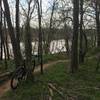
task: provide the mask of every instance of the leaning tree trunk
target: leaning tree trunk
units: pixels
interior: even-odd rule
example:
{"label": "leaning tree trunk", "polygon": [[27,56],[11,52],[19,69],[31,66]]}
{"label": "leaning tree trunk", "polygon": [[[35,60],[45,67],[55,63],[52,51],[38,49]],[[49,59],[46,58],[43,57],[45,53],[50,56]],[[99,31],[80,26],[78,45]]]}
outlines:
{"label": "leaning tree trunk", "polygon": [[73,11],[73,35],[72,46],[72,50],[71,63],[71,71],[72,73],[77,71],[78,69],[78,35],[79,21],[79,17],[78,19],[79,15],[79,0],[74,0],[73,3],[74,6]]}
{"label": "leaning tree trunk", "polygon": [[8,2],[7,0],[3,0],[5,12],[5,14],[7,22],[9,33],[10,36],[13,49],[14,58],[16,66],[17,68],[22,62],[22,57],[21,52],[19,48],[19,44],[18,44],[15,36],[14,29],[11,22],[10,13]]}

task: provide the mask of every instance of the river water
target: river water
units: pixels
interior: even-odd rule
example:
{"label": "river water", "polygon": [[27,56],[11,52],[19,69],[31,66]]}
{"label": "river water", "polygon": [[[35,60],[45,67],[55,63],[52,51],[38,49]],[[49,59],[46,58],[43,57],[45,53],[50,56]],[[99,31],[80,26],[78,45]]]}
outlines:
{"label": "river water", "polygon": [[[65,40],[63,39],[59,39],[61,40],[55,40],[51,41],[50,46],[50,53],[55,54],[53,53],[65,52],[66,50],[65,44]],[[32,52],[33,54],[37,54],[38,52],[38,42],[32,42]],[[11,58],[13,58],[13,54],[12,45],[11,43],[7,44],[9,45],[9,53]],[[20,44],[22,54],[24,55],[25,53],[24,54],[25,50],[24,52],[25,48],[24,44],[22,41]],[[71,42],[69,42],[69,46],[71,47]],[[4,52],[3,54],[3,59],[4,57]]]}

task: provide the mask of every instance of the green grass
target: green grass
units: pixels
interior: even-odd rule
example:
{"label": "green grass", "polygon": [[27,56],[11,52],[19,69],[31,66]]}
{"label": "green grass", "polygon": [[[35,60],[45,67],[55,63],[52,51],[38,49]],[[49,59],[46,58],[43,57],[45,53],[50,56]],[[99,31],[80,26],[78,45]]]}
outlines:
{"label": "green grass", "polygon": [[66,53],[56,53],[58,54],[53,54],[43,55],[43,62],[46,63],[50,62],[51,61],[63,60],[68,58]]}
{"label": "green grass", "polygon": [[6,65],[4,60],[3,60],[1,61],[0,62],[0,72],[2,72],[2,73],[6,71],[10,71],[14,70],[15,66],[14,61],[12,60],[7,60],[7,65]]}
{"label": "green grass", "polygon": [[[67,59],[67,54],[65,53],[60,53],[56,54],[51,54],[43,55],[43,62],[44,64],[52,61],[62,60]],[[6,71],[8,71],[13,72],[11,71],[15,70],[15,65],[13,60],[7,60],[7,66],[5,65],[5,61],[3,60],[4,61],[0,61],[0,72],[2,72],[2,73]],[[38,65],[39,64],[38,59],[39,58],[35,58],[36,60],[36,65]],[[33,57],[33,59],[34,59],[34,58]]]}
{"label": "green grass", "polygon": [[89,51],[88,51],[86,56],[89,56],[98,54],[100,52],[100,48],[96,47],[92,47],[94,48],[89,48]]}
{"label": "green grass", "polygon": [[[40,74],[35,75],[35,80],[42,80],[45,84],[48,81],[52,82],[57,84],[57,87],[62,87],[63,89],[63,91],[62,91],[65,95],[69,95],[73,97],[77,97],[78,99],[79,100],[100,100],[100,92],[99,88],[98,90],[94,89],[97,87],[100,87],[100,72],[95,72],[96,63],[96,59],[90,59],[92,60],[88,60],[82,65],[80,65],[80,68],[78,72],[73,74],[69,73],[68,67],[69,65],[69,63],[58,63],[49,68],[47,71],[45,71],[44,75],[40,75]],[[42,83],[38,81],[34,82],[27,80],[27,81],[22,83],[16,91],[9,90],[0,100],[34,100],[43,100],[41,99],[41,95],[44,91],[44,87],[47,85],[40,84]],[[54,100],[65,100],[61,98],[58,94],[54,92]]]}

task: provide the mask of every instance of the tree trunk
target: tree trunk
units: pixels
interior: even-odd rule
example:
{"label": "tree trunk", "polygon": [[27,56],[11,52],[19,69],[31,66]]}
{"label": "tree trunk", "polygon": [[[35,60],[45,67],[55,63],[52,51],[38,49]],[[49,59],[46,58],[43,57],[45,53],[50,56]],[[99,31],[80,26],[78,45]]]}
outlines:
{"label": "tree trunk", "polygon": [[22,62],[22,57],[21,52],[19,48],[19,44],[17,42],[14,31],[13,27],[11,22],[10,13],[8,2],[7,0],[3,0],[5,12],[5,14],[7,22],[9,33],[10,36],[13,49],[14,58],[16,66],[17,68]]}
{"label": "tree trunk", "polygon": [[[8,67],[7,62],[7,57],[6,48],[5,41],[5,37],[3,36],[4,41],[3,42],[4,54],[5,67],[6,71]],[[4,34],[4,31],[3,32]]]}
{"label": "tree trunk", "polygon": [[71,62],[71,71],[72,73],[77,71],[78,69],[78,35],[79,21],[79,0],[74,0],[73,3],[74,6],[73,11],[73,36],[72,45],[72,49]]}
{"label": "tree trunk", "polygon": [[98,0],[96,0],[95,8],[96,12],[96,22],[97,34],[97,46],[100,47],[100,16],[99,18],[100,14],[100,3],[99,5]]}
{"label": "tree trunk", "polygon": [[64,29],[66,34],[65,35],[65,44],[67,56],[69,56],[69,50],[70,52],[69,47],[69,43],[68,36],[68,32],[67,34],[68,30],[67,32],[68,28],[67,30],[66,19],[64,22]]}
{"label": "tree trunk", "polygon": [[38,12],[38,16],[39,30],[39,44],[38,51],[40,59],[38,60],[40,60],[41,68],[41,74],[43,74],[43,54],[42,41],[43,41],[42,38],[42,33],[41,20],[42,13],[41,10],[42,12],[41,8],[42,10],[41,5],[42,5],[40,1],[40,4],[38,0],[37,0]]}
{"label": "tree trunk", "polygon": [[83,2],[85,1],[81,0],[80,1],[80,43],[79,56],[79,63],[83,63],[84,62],[83,51],[84,53],[83,48],[84,50],[83,45],[83,27],[82,29],[83,23]]}
{"label": "tree trunk", "polygon": [[27,19],[25,29],[25,49],[26,61],[27,69],[30,70],[32,69],[32,51],[31,38],[30,25],[30,21],[28,19],[27,17]]}
{"label": "tree trunk", "polygon": [[5,43],[7,55],[7,58],[9,61],[10,57],[9,52],[8,39],[8,34],[7,36],[8,31],[7,33],[6,21],[5,14],[4,16],[4,27],[5,39]]}
{"label": "tree trunk", "polygon": [[19,18],[19,0],[16,0],[16,37],[18,45],[18,48],[21,52],[20,45],[20,31]]}
{"label": "tree trunk", "polygon": [[2,41],[3,41],[2,36],[2,5],[1,0],[0,1],[0,60],[4,59],[2,58],[3,56],[3,52]]}
{"label": "tree trunk", "polygon": [[32,79],[32,51],[31,38],[30,25],[30,20],[29,22],[28,17],[27,19],[25,29],[25,52],[26,60],[26,64],[27,68],[26,66],[28,73],[28,78]]}
{"label": "tree trunk", "polygon": [[52,9],[50,17],[50,21],[49,30],[47,38],[46,49],[46,51],[47,55],[50,51],[50,45],[52,38],[53,33],[52,35],[52,29],[53,17],[55,8],[56,0],[54,0],[53,3]]}

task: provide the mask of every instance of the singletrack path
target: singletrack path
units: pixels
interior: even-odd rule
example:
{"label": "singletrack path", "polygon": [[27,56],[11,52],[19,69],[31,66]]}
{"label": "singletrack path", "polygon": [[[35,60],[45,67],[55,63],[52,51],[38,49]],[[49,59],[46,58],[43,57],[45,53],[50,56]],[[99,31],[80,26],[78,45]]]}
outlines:
{"label": "singletrack path", "polygon": [[[10,80],[6,81],[3,85],[0,86],[0,97],[4,95],[9,89],[10,91]],[[43,68],[44,70],[49,68],[51,66],[56,64],[60,62],[69,62],[71,60],[59,60],[51,62],[50,62],[46,64],[43,65]],[[34,72],[35,73],[39,73],[40,71],[40,67],[38,65]],[[90,57],[86,57],[87,59],[85,60],[91,59],[97,56],[95,55]]]}
{"label": "singletrack path", "polygon": [[[0,97],[2,97],[9,89],[10,91],[10,80],[6,81],[3,85],[0,86]],[[44,70],[49,68],[51,66],[56,64],[60,62],[68,62],[70,60],[60,60],[51,62],[48,63],[43,65],[43,68]],[[38,65],[34,72],[35,73],[41,72],[40,71],[40,67]]]}

